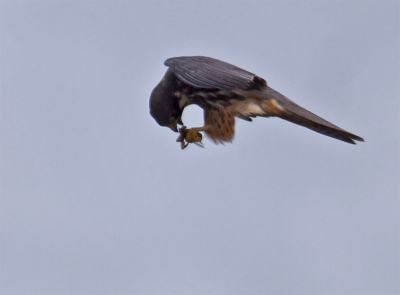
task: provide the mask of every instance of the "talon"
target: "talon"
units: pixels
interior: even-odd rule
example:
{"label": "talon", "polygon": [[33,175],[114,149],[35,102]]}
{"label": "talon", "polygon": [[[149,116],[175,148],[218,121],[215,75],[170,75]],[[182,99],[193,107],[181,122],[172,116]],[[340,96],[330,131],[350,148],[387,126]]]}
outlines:
{"label": "talon", "polygon": [[179,132],[180,134],[176,140],[178,142],[182,142],[186,139],[187,129],[186,131],[186,126],[181,126],[183,127],[179,128]]}
{"label": "talon", "polygon": [[185,143],[183,140],[181,143],[181,148],[182,150],[186,148],[188,145],[188,143]]}
{"label": "talon", "polygon": [[197,128],[189,129],[186,128],[186,126],[181,126],[183,127],[179,128],[179,132],[180,134],[176,140],[176,141],[181,143],[181,149],[185,149],[189,144],[189,143],[193,143],[197,145],[199,147],[204,147],[203,143],[201,142],[202,140],[202,135],[201,133],[197,131]]}
{"label": "talon", "polygon": [[195,145],[201,148],[204,148],[204,144],[201,142],[194,142]]}

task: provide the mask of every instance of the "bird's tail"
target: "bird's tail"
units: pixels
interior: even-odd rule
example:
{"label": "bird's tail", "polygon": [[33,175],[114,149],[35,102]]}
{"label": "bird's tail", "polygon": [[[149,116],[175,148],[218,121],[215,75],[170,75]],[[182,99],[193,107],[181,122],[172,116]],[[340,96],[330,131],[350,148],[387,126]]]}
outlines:
{"label": "bird's tail", "polygon": [[355,141],[364,141],[364,139],[356,135],[342,129],[327,121],[307,110],[301,107],[290,100],[278,92],[267,86],[266,95],[269,101],[275,100],[278,105],[283,109],[280,111],[278,116],[283,119],[291,122],[308,128],[324,135],[329,136],[348,143],[355,144]]}

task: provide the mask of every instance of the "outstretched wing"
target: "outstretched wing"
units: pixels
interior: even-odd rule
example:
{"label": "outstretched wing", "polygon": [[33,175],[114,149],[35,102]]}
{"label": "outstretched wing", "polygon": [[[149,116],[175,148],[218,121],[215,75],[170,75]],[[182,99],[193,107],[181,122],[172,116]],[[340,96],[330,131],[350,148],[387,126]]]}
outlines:
{"label": "outstretched wing", "polygon": [[230,64],[213,58],[201,56],[185,56],[183,57],[176,57],[167,59],[164,64],[172,69],[175,75],[182,81],[196,88],[213,89],[217,89],[229,91],[236,89],[247,90],[260,89],[266,86],[267,84],[265,80],[252,73]]}

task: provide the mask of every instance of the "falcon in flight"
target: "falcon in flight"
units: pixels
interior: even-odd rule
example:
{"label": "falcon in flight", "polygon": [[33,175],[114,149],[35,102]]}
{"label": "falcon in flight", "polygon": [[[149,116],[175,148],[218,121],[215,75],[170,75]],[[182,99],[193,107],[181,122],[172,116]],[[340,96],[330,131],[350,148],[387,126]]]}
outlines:
{"label": "falcon in flight", "polygon": [[181,143],[181,149],[185,148],[190,142],[202,146],[202,131],[216,143],[231,142],[234,136],[235,117],[248,121],[258,116],[263,117],[277,117],[308,128],[322,134],[353,144],[357,141],[364,141],[364,139],[356,135],[342,129],[301,107],[267,85],[264,79],[252,73],[230,64],[213,58],[201,56],[185,56],[166,59],[164,64],[169,68],[160,82],[152,91],[149,104],[151,115],[159,125],[168,127],[178,133],[177,125],[183,125],[181,117],[183,111],[186,106],[193,104],[200,106],[204,112],[204,126],[187,129],[184,125],[179,130],[180,135],[176,140]]}

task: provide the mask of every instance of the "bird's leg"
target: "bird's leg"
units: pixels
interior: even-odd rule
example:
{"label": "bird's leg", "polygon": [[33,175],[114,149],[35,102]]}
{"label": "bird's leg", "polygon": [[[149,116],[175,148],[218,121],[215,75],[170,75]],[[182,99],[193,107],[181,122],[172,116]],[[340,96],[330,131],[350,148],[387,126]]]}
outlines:
{"label": "bird's leg", "polygon": [[181,147],[182,149],[186,148],[189,143],[194,143],[198,146],[203,147],[202,140],[202,135],[199,131],[206,131],[207,127],[206,126],[187,129],[186,130],[186,126],[182,126],[179,130],[180,135],[179,136],[176,141],[181,143]]}

